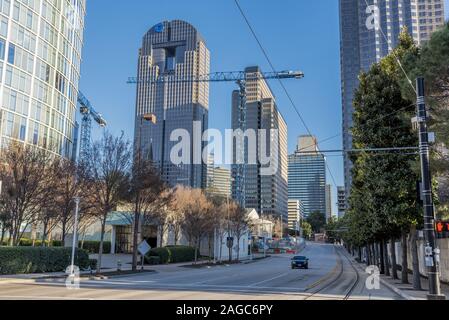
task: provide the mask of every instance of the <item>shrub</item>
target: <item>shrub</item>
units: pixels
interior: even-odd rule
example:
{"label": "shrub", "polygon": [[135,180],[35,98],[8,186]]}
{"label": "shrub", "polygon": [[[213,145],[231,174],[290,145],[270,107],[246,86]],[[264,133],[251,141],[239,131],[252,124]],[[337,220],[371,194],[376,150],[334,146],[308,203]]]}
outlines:
{"label": "shrub", "polygon": [[[65,248],[31,247],[0,247],[0,274],[25,274],[34,273],[57,272],[64,272],[71,262],[71,248]],[[79,269],[86,269],[90,266],[88,254],[85,250],[77,250],[75,257],[75,264],[81,268]]]}
{"label": "shrub", "polygon": [[151,265],[157,265],[161,264],[161,260],[160,257],[156,256],[146,256],[145,259],[146,264]]}
{"label": "shrub", "polygon": [[159,257],[161,264],[180,263],[185,262],[189,262],[194,261],[195,257],[195,250],[193,247],[183,246],[168,246],[163,248],[156,248],[151,250],[147,256],[150,257],[155,257],[153,256]]}
{"label": "shrub", "polygon": [[[80,240],[79,246],[83,248],[85,250],[90,254],[98,254],[99,252],[100,245],[100,241],[84,241],[83,244]],[[111,251],[111,242],[106,242],[106,240],[103,244],[103,253],[110,253]]]}

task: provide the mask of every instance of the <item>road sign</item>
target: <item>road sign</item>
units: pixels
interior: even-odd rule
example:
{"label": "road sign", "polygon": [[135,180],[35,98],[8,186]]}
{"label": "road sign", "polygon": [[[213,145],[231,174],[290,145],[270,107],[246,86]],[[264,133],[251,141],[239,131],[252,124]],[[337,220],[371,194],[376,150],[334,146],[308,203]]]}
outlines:
{"label": "road sign", "polygon": [[234,244],[234,238],[232,237],[228,237],[227,240],[227,246],[229,249],[233,248]]}
{"label": "road sign", "polygon": [[138,252],[143,256],[145,256],[151,249],[151,247],[145,240],[141,242],[138,247]]}

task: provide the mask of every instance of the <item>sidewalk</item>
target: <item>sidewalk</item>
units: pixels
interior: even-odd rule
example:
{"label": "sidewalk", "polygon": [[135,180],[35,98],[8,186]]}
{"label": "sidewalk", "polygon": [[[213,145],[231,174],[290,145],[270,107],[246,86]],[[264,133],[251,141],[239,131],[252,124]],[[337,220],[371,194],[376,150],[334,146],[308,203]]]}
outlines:
{"label": "sidewalk", "polygon": [[[423,291],[415,291],[412,284],[402,284],[400,279],[398,280],[394,280],[390,277],[385,277],[387,276],[381,275],[381,280],[384,285],[389,286],[396,292],[408,300],[427,300],[427,296],[429,287],[428,279],[422,277],[421,280]],[[445,284],[441,284],[441,290],[443,294],[445,294],[447,299],[449,300],[449,286]],[[409,282],[413,282],[412,276],[413,275],[409,275]],[[400,272],[399,275],[400,278]]]}
{"label": "sidewalk", "polygon": [[[382,274],[380,279],[382,284],[399,295],[403,298],[407,300],[427,300],[427,295],[429,286],[427,278],[421,277],[421,281],[423,290],[421,291],[414,290],[413,284],[402,284],[401,279],[395,280],[390,277],[386,276]],[[449,301],[449,286],[445,284],[441,284],[442,293],[446,295],[446,296]],[[365,271],[366,264],[358,263],[352,256],[351,258],[352,260],[357,267],[363,272]],[[409,282],[413,281],[411,273],[409,276]],[[398,276],[401,276],[400,272],[398,272]]]}

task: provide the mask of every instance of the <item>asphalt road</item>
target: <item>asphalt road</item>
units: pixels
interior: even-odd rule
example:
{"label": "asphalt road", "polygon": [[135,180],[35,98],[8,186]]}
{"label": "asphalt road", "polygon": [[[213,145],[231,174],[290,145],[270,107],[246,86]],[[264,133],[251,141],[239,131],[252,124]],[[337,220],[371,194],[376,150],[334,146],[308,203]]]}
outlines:
{"label": "asphalt road", "polygon": [[65,279],[39,280],[35,282],[27,281],[11,283],[0,283],[0,300],[14,299],[51,300],[67,299],[72,300],[185,300],[255,300],[259,299],[286,300],[317,300],[398,299],[402,299],[387,288],[371,291],[366,288],[365,283],[367,276],[353,267],[352,263],[346,256],[343,249],[330,245],[310,244],[301,254],[310,258],[310,270],[292,270],[290,266],[291,255],[274,256],[264,260],[247,264],[198,269],[180,268],[174,272],[161,269],[157,272],[137,275],[116,277],[105,280],[81,280],[80,289],[70,290],[65,287]]}

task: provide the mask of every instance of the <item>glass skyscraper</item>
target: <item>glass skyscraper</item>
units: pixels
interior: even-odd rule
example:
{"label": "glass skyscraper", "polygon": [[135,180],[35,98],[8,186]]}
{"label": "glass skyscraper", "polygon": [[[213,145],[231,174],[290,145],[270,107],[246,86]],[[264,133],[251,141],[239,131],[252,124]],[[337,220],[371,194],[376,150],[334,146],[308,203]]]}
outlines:
{"label": "glass skyscraper", "polygon": [[[152,160],[160,169],[163,180],[171,186],[179,184],[197,188],[206,188],[207,164],[201,161],[201,153],[204,147],[202,140],[203,133],[208,127],[209,84],[205,82],[194,82],[190,81],[178,82],[168,80],[183,78],[194,79],[201,75],[210,74],[210,55],[203,38],[195,28],[185,21],[175,20],[161,22],[150,29],[144,36],[138,59],[138,79],[137,94],[135,135],[136,141],[142,141],[142,147],[144,154],[151,154]],[[183,129],[191,136],[190,145],[185,151],[188,161],[179,165],[174,164],[171,160],[172,148],[179,143],[170,141],[172,133],[179,129]],[[141,122],[141,117],[149,113],[154,114],[157,119],[156,123]],[[155,82],[161,77],[168,79],[166,82]]]}
{"label": "glass skyscraper", "polygon": [[[361,71],[367,71],[372,64],[379,61],[397,46],[399,34],[405,26],[418,44],[429,39],[431,33],[444,23],[444,15],[443,0],[339,0],[340,22],[342,98],[343,118],[343,144],[345,150],[352,150],[352,138],[351,129],[353,125],[352,115],[353,111],[353,94],[358,85],[358,77]],[[351,174],[352,164],[347,153],[344,158],[345,180],[345,189],[348,197],[351,187]],[[379,25],[375,26],[373,17],[377,13]]]}
{"label": "glass skyscraper", "polygon": [[[246,93],[244,110],[241,109],[241,91],[233,91],[232,108],[232,129],[245,131],[254,129],[256,140],[252,146],[248,140],[244,144],[244,148],[240,149],[234,143],[234,164],[232,168],[232,197],[245,208],[258,210],[259,215],[281,217],[286,225],[288,221],[288,161],[287,138],[287,125],[277,106],[275,98],[266,81],[260,77],[261,71],[259,67],[250,67],[245,69],[246,75]],[[270,160],[270,165],[258,163],[251,163],[250,158],[263,152]],[[241,152],[245,153],[243,167],[237,164],[236,160]],[[261,172],[271,166],[274,170],[268,175]],[[259,134],[260,130],[266,130],[265,140]],[[278,134],[270,136],[272,130],[277,130]]]}
{"label": "glass skyscraper", "polygon": [[324,155],[319,152],[317,144],[311,146],[310,141],[316,141],[316,139],[309,136],[304,136],[299,139],[299,143],[296,152],[288,157],[288,200],[300,200],[304,208],[304,217],[307,218],[313,213],[320,212],[324,217],[326,213],[326,160]]}
{"label": "glass skyscraper", "polygon": [[71,158],[73,150],[76,108],[82,49],[85,11],[85,0],[0,0],[0,80],[1,142],[3,146],[12,140],[34,145],[50,150],[56,154]]}

